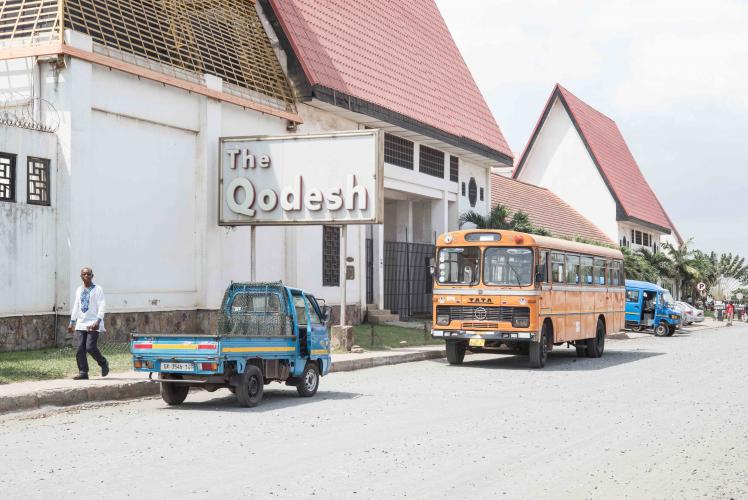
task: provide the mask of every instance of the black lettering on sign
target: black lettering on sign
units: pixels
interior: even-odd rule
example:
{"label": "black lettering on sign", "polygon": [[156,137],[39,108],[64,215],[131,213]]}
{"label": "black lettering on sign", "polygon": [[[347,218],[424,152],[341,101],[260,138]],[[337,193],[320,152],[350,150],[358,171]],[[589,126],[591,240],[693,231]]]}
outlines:
{"label": "black lettering on sign", "polygon": [[468,303],[492,303],[492,302],[491,298],[487,297],[469,297],[468,299]]}

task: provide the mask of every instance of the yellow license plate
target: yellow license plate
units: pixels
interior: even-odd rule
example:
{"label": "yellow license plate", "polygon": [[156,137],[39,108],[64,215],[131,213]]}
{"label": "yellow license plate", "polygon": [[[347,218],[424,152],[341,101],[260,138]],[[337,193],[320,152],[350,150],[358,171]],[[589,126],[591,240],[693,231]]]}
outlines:
{"label": "yellow license plate", "polygon": [[471,338],[469,341],[469,346],[474,347],[484,347],[485,345],[485,339],[481,338]]}

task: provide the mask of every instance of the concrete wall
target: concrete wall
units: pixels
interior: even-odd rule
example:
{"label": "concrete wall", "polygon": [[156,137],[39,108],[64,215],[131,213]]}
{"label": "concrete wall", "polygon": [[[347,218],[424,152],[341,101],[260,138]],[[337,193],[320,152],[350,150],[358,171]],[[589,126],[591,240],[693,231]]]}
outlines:
{"label": "concrete wall", "polygon": [[547,188],[551,190],[593,223],[614,241],[618,241],[619,235],[615,202],[568,115],[557,98],[551,109],[520,174],[519,180]]}
{"label": "concrete wall", "polygon": [[[57,244],[55,231],[57,195],[57,141],[54,134],[0,125],[0,152],[16,154],[15,202],[0,201],[0,317],[10,315],[52,313],[55,303],[55,273]],[[41,157],[50,160],[50,192],[51,206],[40,206],[27,203],[27,156]]]}

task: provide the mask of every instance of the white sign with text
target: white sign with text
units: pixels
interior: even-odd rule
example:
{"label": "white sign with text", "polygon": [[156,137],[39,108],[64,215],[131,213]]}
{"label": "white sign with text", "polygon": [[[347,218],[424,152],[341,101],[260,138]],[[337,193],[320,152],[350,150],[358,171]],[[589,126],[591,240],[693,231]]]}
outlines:
{"label": "white sign with text", "polygon": [[380,132],[376,130],[365,130],[311,135],[236,137],[220,138],[219,225],[351,224],[370,223],[381,223],[383,219],[383,144]]}

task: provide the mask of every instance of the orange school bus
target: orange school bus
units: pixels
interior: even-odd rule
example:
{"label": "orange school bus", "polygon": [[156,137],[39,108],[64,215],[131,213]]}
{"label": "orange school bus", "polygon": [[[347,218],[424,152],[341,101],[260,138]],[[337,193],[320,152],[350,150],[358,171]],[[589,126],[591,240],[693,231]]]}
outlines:
{"label": "orange school bus", "polygon": [[625,318],[623,256],[619,250],[548,237],[503,230],[463,230],[446,233],[438,238],[434,272],[432,337],[445,339],[449,364],[461,364],[466,351],[485,353],[510,353],[528,355],[530,368],[543,368],[548,352],[556,346],[568,343],[576,347],[577,355],[595,358],[602,356],[606,334],[622,330]]}

